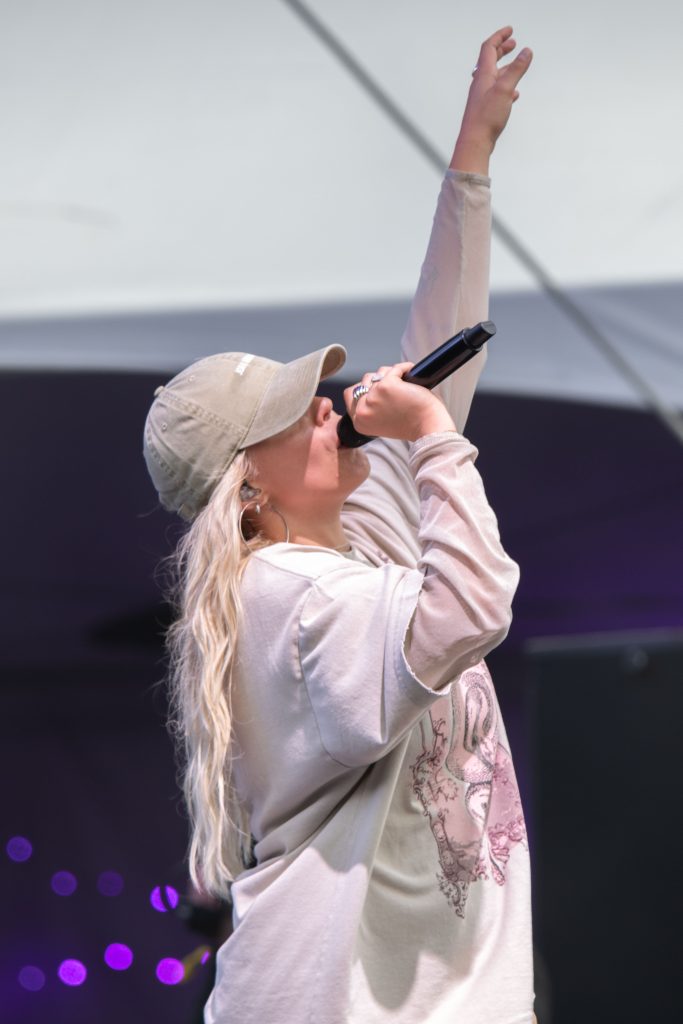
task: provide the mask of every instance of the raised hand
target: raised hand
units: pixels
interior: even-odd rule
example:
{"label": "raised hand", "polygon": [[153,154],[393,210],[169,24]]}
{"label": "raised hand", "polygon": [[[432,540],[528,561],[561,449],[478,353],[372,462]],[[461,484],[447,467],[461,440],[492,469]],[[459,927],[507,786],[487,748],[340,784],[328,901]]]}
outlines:
{"label": "raised hand", "polygon": [[512,106],[519,96],[517,85],[530,66],[533,54],[529,48],[524,48],[515,59],[500,68],[497,63],[516,48],[512,26],[507,26],[494,33],[482,44],[477,65],[472,74],[472,81],[463,117],[460,131],[450,166],[455,169],[488,174],[488,160],[499,137],[508,121]]}

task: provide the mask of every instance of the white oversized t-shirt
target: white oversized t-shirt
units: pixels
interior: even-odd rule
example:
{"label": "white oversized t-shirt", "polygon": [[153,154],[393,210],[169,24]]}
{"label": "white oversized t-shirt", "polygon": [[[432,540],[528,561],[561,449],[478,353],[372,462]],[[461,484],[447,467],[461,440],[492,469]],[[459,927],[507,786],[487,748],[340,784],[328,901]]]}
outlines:
{"label": "white oversized t-shirt", "polygon": [[[251,555],[241,584],[244,609],[235,675],[233,708],[239,757],[234,766],[236,785],[250,812],[258,866],[241,874],[232,887],[235,931],[218,952],[216,985],[205,1010],[206,1024],[529,1024],[532,1006],[529,864],[523,817],[508,744],[490,676],[481,658],[505,636],[519,571],[501,548],[497,525],[474,463],[477,452],[460,433],[429,435],[412,445],[378,440],[365,447],[372,464],[370,479],[350,497],[343,517],[353,556],[315,547],[279,543]],[[404,341],[405,358],[415,360],[460,328],[486,318],[489,210],[487,178],[448,172],[442,190],[427,255]],[[481,362],[479,356],[442,387],[441,394],[462,430]],[[420,631],[420,647],[433,640],[436,689],[416,677],[404,653],[413,628]]]}

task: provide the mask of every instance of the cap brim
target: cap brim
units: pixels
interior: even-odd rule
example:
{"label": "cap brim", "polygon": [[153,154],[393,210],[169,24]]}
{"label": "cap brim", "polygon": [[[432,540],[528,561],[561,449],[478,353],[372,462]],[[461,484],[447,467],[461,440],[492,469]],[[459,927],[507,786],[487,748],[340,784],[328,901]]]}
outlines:
{"label": "cap brim", "polygon": [[276,370],[265,392],[256,414],[242,443],[242,447],[247,447],[283,431],[304,415],[316,393],[320,381],[336,373],[345,363],[346,351],[342,345],[331,345],[285,364]]}

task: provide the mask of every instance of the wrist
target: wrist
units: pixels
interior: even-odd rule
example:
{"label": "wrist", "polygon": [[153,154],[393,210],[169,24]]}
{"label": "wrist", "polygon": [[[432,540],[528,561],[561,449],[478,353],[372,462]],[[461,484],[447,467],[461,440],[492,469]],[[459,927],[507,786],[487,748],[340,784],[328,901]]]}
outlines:
{"label": "wrist", "polygon": [[451,432],[457,432],[457,429],[452,418],[446,409],[442,408],[429,413],[420,418],[413,433],[409,440],[413,442],[424,436],[432,434]]}
{"label": "wrist", "polygon": [[472,133],[461,131],[456,142],[450,164],[450,169],[472,173],[477,173],[488,176],[489,172],[489,160],[494,148],[494,144],[491,139],[480,133]]}

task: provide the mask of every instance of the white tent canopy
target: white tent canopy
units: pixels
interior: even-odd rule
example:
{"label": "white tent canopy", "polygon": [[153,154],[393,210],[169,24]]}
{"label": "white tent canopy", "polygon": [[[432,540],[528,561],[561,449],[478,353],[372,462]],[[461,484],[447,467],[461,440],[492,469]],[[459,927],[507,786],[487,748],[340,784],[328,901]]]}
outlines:
{"label": "white tent canopy", "polygon": [[[195,357],[222,348],[252,348],[285,360],[333,339],[348,344],[350,376],[389,357],[417,276],[439,183],[433,169],[282,0],[60,0],[36,0],[5,10],[0,44],[5,156],[0,168],[0,360],[3,367],[114,368],[171,371]],[[492,166],[495,211],[563,289],[567,290],[666,401],[683,408],[683,255],[683,134],[679,129],[683,74],[679,54],[683,8],[669,0],[591,4],[582,0],[561,11],[537,0],[474,6],[442,0],[311,1],[310,6],[448,159],[480,41],[497,26],[513,21],[519,43],[531,45],[536,57]],[[635,400],[631,389],[538,289],[537,282],[499,242],[493,242],[492,313],[500,328],[482,384],[490,388],[627,403]]]}

